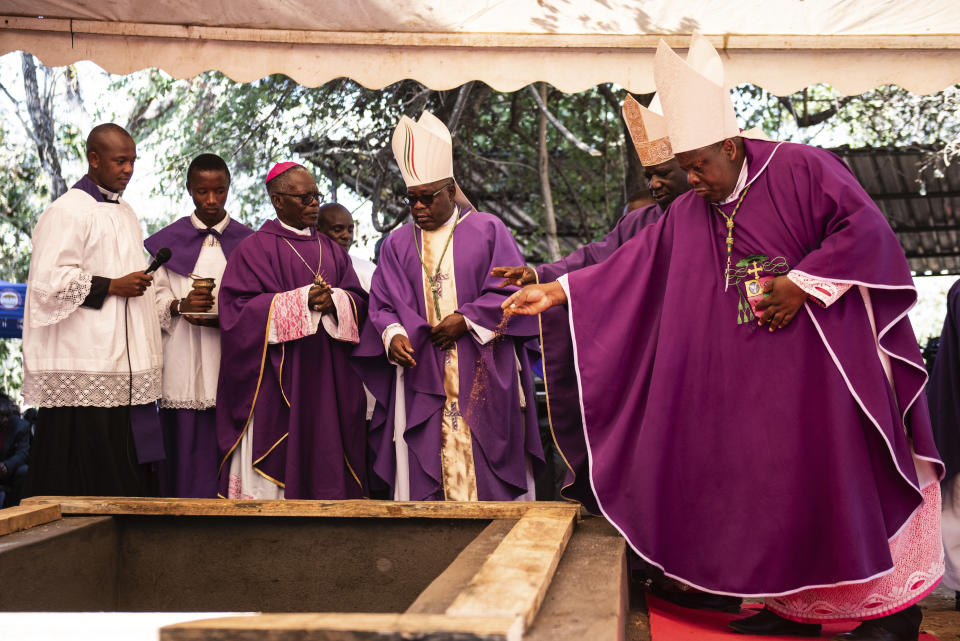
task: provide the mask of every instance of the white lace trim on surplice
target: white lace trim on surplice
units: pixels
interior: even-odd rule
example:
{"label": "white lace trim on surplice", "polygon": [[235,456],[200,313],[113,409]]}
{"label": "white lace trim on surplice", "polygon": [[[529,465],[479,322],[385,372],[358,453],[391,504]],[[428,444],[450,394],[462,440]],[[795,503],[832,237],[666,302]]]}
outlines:
{"label": "white lace trim on surplice", "polygon": [[170,304],[176,299],[172,296],[160,298],[162,297],[157,296],[157,306],[158,318],[161,330],[169,332],[172,325],[172,315],[170,309]]}
{"label": "white lace trim on surplice", "polygon": [[184,399],[179,400],[173,399],[161,398],[158,405],[162,408],[171,409],[203,410],[215,407],[215,399],[196,399],[198,400]]}
{"label": "white lace trim on surplice", "polygon": [[159,367],[144,371],[132,373],[132,400],[130,393],[130,377],[128,373],[75,372],[67,371],[36,372],[26,378],[23,389],[23,397],[28,404],[45,407],[83,406],[96,407],[115,407],[129,404],[138,405],[152,403],[161,396],[161,371]]}
{"label": "white lace trim on surplice", "polygon": [[40,322],[35,321],[36,326],[47,326],[55,324],[66,318],[80,306],[89,294],[92,286],[92,274],[77,270],[77,277],[70,280],[63,289],[52,291],[45,290],[36,283],[32,284],[32,294],[39,306],[43,308],[45,317]]}

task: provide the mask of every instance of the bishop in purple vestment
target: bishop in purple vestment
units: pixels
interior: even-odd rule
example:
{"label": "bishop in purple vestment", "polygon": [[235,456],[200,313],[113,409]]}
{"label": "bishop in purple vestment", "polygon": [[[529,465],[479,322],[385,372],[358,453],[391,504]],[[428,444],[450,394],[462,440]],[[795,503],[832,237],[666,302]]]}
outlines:
{"label": "bishop in purple vestment", "polygon": [[361,382],[350,366],[350,354],[366,312],[367,299],[344,249],[316,230],[319,194],[313,176],[299,164],[281,162],[268,176],[267,185],[277,216],[240,244],[228,260],[218,300],[223,352],[217,398],[217,428],[222,457],[220,468],[220,494],[230,498],[346,499],[365,495],[365,399]]}
{"label": "bishop in purple vestment", "polygon": [[677,579],[711,592],[765,598],[766,610],[731,625],[744,634],[818,634],[821,621],[865,621],[844,639],[916,639],[920,613],[914,604],[935,587],[944,569],[939,542],[939,461],[922,392],[927,376],[906,312],[917,299],[903,251],[885,219],[843,163],[829,152],[801,145],[738,138],[731,105],[715,129],[702,133],[711,123],[711,100],[728,101],[722,82],[709,86],[706,99],[687,104],[670,91],[686,82],[683,68],[662,76],[658,52],[657,82],[670,128],[671,143],[694,191],[675,199],[668,216],[642,231],[603,263],[571,273],[554,284],[527,287],[504,304],[519,313],[536,313],[549,305],[566,303],[573,337],[593,490],[604,515],[623,533],[636,552]]}
{"label": "bishop in purple vestment", "polygon": [[[543,459],[537,426],[529,354],[524,345],[537,333],[536,319],[516,318],[504,325],[500,305],[506,295],[490,272],[494,266],[522,262],[520,251],[506,226],[495,216],[456,205],[449,131],[427,111],[418,122],[403,118],[394,135],[394,151],[408,187],[407,198],[414,220],[395,230],[384,242],[370,292],[370,317],[356,354],[362,362],[367,385],[378,401],[370,432],[376,474],[391,487],[394,498],[417,500],[507,500],[532,497],[534,469]],[[385,352],[396,368],[383,369]]]}

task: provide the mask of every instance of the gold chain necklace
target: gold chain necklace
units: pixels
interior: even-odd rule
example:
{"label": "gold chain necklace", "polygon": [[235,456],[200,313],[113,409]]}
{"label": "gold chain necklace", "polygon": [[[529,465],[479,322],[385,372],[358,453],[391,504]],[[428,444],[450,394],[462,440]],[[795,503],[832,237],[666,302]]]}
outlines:
{"label": "gold chain necklace", "polygon": [[744,189],[733,211],[729,217],[722,211],[718,205],[714,203],[713,206],[720,215],[725,219],[727,231],[726,244],[727,256],[726,267],[724,274],[725,281],[724,292],[728,289],[731,264],[732,249],[734,242],[733,232],[734,228],[734,218],[748,191],[750,183]]}
{"label": "gold chain necklace", "polygon": [[320,257],[318,261],[318,265],[316,270],[310,267],[310,266],[300,253],[287,238],[281,237],[300,259],[314,277],[313,284],[316,285],[320,285],[325,284],[325,281],[320,273],[320,267],[322,263],[322,244],[318,237],[318,245],[320,252]]}
{"label": "gold chain necklace", "polygon": [[[432,277],[424,261],[423,254],[421,248],[417,243],[416,231],[417,225],[413,224],[414,242],[422,268],[429,284],[435,310],[437,320],[439,321],[441,315],[439,303],[439,277],[442,263],[446,253],[451,243],[454,232],[461,218],[458,210],[454,213],[457,217],[449,234],[439,259],[433,276]],[[422,230],[421,232],[421,245],[422,243]]]}

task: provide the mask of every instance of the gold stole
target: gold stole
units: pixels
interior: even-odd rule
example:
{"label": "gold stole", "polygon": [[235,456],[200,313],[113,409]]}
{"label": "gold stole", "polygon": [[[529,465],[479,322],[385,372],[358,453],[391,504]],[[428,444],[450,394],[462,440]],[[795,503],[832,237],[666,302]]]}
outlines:
{"label": "gold stole", "polygon": [[[442,430],[441,465],[445,500],[468,501],[478,501],[471,431],[460,411],[458,354],[456,344],[444,353],[444,388],[446,396],[442,414]],[[458,309],[454,265],[454,254],[452,244],[443,257],[438,280],[440,317],[437,318],[429,281],[422,275],[427,319],[431,327]],[[433,274],[451,231],[451,225],[432,231],[421,231],[423,261],[429,273]]]}

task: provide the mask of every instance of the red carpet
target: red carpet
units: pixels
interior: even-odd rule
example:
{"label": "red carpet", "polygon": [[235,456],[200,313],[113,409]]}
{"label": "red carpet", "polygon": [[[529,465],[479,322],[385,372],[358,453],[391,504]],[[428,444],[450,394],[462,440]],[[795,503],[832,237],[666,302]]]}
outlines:
{"label": "red carpet", "polygon": [[[727,627],[728,622],[744,615],[689,609],[674,605],[648,594],[646,598],[651,636],[654,641],[798,641],[799,637],[780,637],[743,635],[734,632]],[[824,626],[821,638],[829,639],[836,634],[852,630],[857,624],[832,624]],[[920,641],[937,641],[937,637],[927,634],[920,634]]]}

